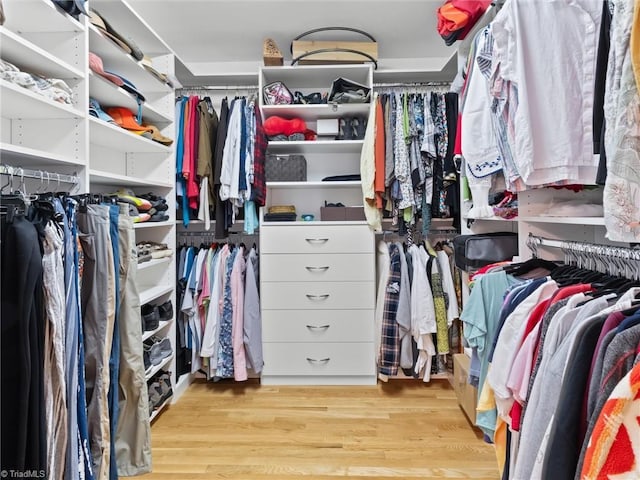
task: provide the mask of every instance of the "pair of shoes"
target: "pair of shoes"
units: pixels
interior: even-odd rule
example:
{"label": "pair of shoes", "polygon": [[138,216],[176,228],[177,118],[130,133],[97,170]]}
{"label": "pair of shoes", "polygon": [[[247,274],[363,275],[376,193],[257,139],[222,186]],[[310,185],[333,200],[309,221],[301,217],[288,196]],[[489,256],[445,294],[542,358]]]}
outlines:
{"label": "pair of shoes", "polygon": [[338,121],[338,135],[334,138],[337,140],[363,140],[365,136],[367,121],[366,117],[340,117]]}
{"label": "pair of shoes", "polygon": [[151,369],[153,365],[151,361],[150,355],[151,347],[145,344],[143,344],[143,362],[145,370],[145,373],[148,373]]}
{"label": "pair of shoes", "polygon": [[137,244],[138,258],[138,263],[142,263],[151,259],[157,259],[162,258],[169,257],[173,255],[173,250],[169,249],[167,245],[154,242],[140,242]]}
{"label": "pair of shoes", "polygon": [[152,378],[150,383],[148,384],[149,404],[149,415],[169,399],[173,394],[171,382],[170,372],[162,371]]}
{"label": "pair of shoes", "polygon": [[159,311],[157,307],[151,304],[146,304],[141,307],[141,313],[143,324],[143,331],[151,331],[157,329],[159,325],[160,317]]}
{"label": "pair of shoes", "polygon": [[145,351],[148,346],[149,357],[152,365],[158,365],[165,359],[170,356],[173,352],[170,340],[168,337],[160,338],[162,337],[152,336],[152,337],[144,341]]}

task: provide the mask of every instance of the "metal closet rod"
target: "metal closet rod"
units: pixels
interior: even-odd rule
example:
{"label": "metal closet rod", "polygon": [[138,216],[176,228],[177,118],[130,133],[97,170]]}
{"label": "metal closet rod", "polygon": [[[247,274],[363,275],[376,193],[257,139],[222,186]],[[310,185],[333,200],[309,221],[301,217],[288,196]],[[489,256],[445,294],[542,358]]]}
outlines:
{"label": "metal closet rod", "polygon": [[53,180],[64,183],[75,184],[79,183],[79,177],[74,175],[62,174],[55,172],[50,172],[43,170],[39,170],[25,169],[21,167],[17,167],[0,164],[0,175],[7,175],[20,178],[33,178],[41,180],[46,180],[50,181]]}
{"label": "metal closet rod", "polygon": [[[184,86],[176,90],[181,92],[198,91],[214,91],[237,90],[259,90],[259,85],[210,85],[208,86],[200,86],[188,87]],[[411,87],[447,86],[451,86],[451,82],[441,81],[439,82],[429,81],[423,82],[400,82],[378,83],[373,83],[373,88]]]}
{"label": "metal closet rod", "polygon": [[575,241],[567,241],[551,239],[535,235],[529,233],[527,245],[533,252],[537,246],[542,246],[579,252],[583,252],[590,248],[592,252],[594,248],[598,249],[596,253],[607,256],[619,256],[620,252],[633,252],[635,253],[640,251],[638,248],[598,244]]}

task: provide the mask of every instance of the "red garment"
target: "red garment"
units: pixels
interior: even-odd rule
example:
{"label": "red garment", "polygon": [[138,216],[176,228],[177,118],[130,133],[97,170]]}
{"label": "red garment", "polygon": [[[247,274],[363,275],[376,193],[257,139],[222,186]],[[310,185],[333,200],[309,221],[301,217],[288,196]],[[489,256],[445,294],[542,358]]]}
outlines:
{"label": "red garment", "polygon": [[[577,284],[558,289],[549,299],[540,303],[534,308],[529,317],[525,329],[525,333],[523,337],[523,341],[542,319],[549,307],[553,304],[561,300],[579,293],[585,293],[593,290],[590,284]],[[511,423],[511,429],[514,431],[519,431],[521,423],[523,410],[523,406],[517,401],[513,403],[510,413]],[[539,336],[534,353],[534,360],[539,355],[540,338]],[[517,346],[519,350],[523,343]],[[535,363],[533,361],[532,368]]]}
{"label": "red garment", "polygon": [[438,10],[437,14],[438,20],[437,30],[441,36],[447,36],[456,31],[461,31],[457,37],[458,41],[464,39],[487,9],[491,3],[491,0],[447,0]]}
{"label": "red garment", "polygon": [[469,15],[469,19],[458,37],[458,40],[463,40],[472,29],[485,12],[493,0],[451,0],[453,5],[460,10],[465,12]]}

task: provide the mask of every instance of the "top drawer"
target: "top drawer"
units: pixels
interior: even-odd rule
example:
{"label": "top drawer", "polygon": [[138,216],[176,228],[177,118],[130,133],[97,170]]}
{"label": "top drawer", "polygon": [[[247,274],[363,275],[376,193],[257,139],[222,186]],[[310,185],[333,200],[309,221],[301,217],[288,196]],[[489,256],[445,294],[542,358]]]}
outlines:
{"label": "top drawer", "polygon": [[271,253],[374,253],[374,238],[373,233],[367,225],[324,226],[320,225],[293,225],[289,226],[261,226],[260,243],[260,251],[265,254]]}

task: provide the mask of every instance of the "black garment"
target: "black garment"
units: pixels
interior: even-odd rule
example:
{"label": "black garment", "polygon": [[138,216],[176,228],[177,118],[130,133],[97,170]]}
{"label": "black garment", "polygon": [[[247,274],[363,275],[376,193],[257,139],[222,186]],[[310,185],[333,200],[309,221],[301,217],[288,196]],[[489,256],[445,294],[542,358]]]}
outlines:
{"label": "black garment", "polygon": [[607,173],[606,164],[606,155],[604,141],[604,132],[606,127],[604,117],[604,100],[608,61],[610,46],[610,34],[612,15],[608,5],[608,0],[603,0],[603,8],[598,48],[594,92],[593,125],[593,142],[595,154],[600,154],[600,161],[596,179],[596,183],[600,185],[604,185]]}
{"label": "black garment", "polygon": [[585,389],[588,389],[589,375],[589,370],[601,329],[607,317],[603,317],[589,323],[577,338],[570,354],[556,411],[554,417],[542,472],[542,479],[573,479],[583,443],[580,432],[582,409]]}
{"label": "black garment", "polygon": [[446,190],[446,204],[448,207],[450,216],[453,218],[453,226],[457,231],[461,231],[460,185],[460,177],[454,162],[455,140],[457,133],[458,113],[458,93],[448,92],[445,96],[447,118],[448,140],[449,138],[447,154],[444,164],[444,186]]}
{"label": "black garment", "polygon": [[226,218],[227,214],[227,207],[230,202],[221,200],[219,194],[221,186],[221,174],[224,146],[226,141],[228,126],[229,106],[226,98],[222,100],[218,125],[216,135],[215,149],[213,153],[213,167],[215,207],[215,237],[219,239],[227,238],[228,234],[227,222]]}
{"label": "black garment", "polygon": [[0,222],[1,234],[1,325],[2,329],[0,354],[1,362],[0,398],[1,404],[0,414],[1,424],[0,470],[46,470],[46,438],[43,377],[44,363],[44,318],[42,288],[42,254],[37,230],[33,224],[23,216],[16,216],[9,222],[5,216]]}

